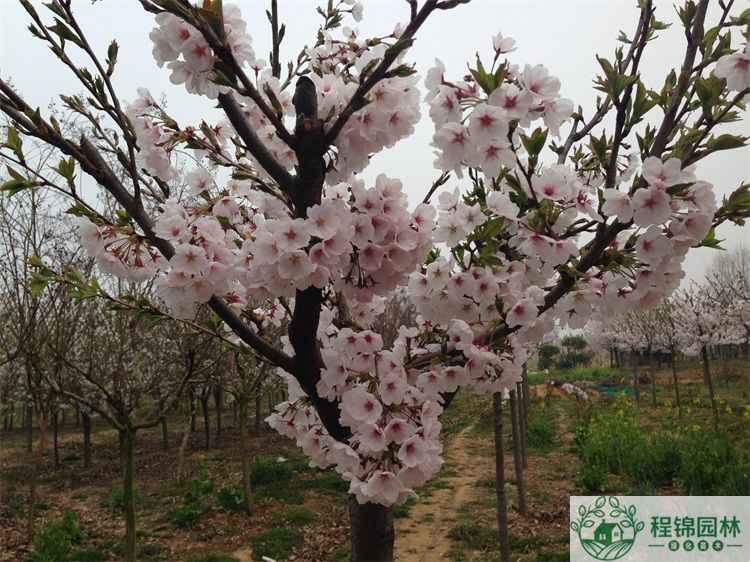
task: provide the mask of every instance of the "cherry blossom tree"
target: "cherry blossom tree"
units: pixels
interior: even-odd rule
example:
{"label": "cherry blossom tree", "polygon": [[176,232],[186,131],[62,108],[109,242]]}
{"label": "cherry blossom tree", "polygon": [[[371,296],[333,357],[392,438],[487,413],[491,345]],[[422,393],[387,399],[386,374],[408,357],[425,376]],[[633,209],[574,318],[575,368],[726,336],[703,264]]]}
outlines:
{"label": "cherry blossom tree", "polygon": [[[60,160],[52,175],[73,204],[82,244],[102,269],[131,281],[154,280],[160,298],[145,308],[166,307],[174,317],[190,322],[206,307],[214,314],[207,326],[279,368],[288,384],[288,397],[268,420],[275,429],[297,441],[315,467],[333,466],[349,483],[353,560],[393,560],[392,506],[408,498],[441,467],[440,416],[460,387],[496,393],[517,387],[529,349],[557,324],[581,329],[594,312],[604,315],[650,307],[674,291],[683,275],[681,265],[690,247],[716,245],[713,228],[726,221],[741,221],[748,213],[748,185],[741,186],[719,206],[711,185],[697,177],[695,164],[716,151],[743,146],[748,138],[721,132],[724,124],[737,119],[750,88],[747,47],[736,32],[747,33],[749,14],[735,15],[728,3],[708,18],[709,0],[689,1],[677,11],[685,32],[684,62],[660,84],[649,87],[638,74],[643,55],[663,27],[650,1],[639,2],[640,17],[611,60],[600,57],[597,110],[588,117],[561,93],[561,84],[544,65],[513,62],[514,40],[497,34],[464,77],[449,77],[439,59],[423,81],[440,176],[411,211],[399,180],[381,174],[372,184],[358,177],[373,156],[411,134],[421,115],[419,83],[408,52],[425,20],[466,0],[407,0],[408,19],[380,37],[366,38],[341,22],[362,17],[362,5],[351,0],[327,3],[315,41],[285,67],[279,55],[284,32],[274,0],[269,13],[273,39],[268,63],[258,58],[239,8],[219,0],[139,0],[156,21],[150,37],[156,62],[171,71],[171,80],[224,111],[223,121],[178,124],[145,88],[126,104],[112,86],[119,46],[113,42],[103,56],[90,45],[69,0],[52,0],[53,24],[27,0],[20,0],[32,20],[30,29],[82,83],[86,95],[64,95],[63,102],[91,125],[79,140],[64,136],[54,120],[29,105],[6,81],[0,81],[0,109],[14,122],[1,153],[12,171],[4,191],[35,189],[49,181],[26,166],[22,140],[33,137],[55,148]],[[390,347],[369,326],[389,294],[405,283],[419,315],[415,326],[403,325]],[[106,213],[75,187],[74,177],[82,171],[118,202],[116,213]],[[268,325],[282,318],[288,327],[278,346],[265,336]],[[182,170],[176,154],[187,149],[196,157],[189,171]],[[172,188],[182,177],[190,189],[181,196]],[[97,292],[86,280],[71,280]]]}
{"label": "cherry blossom tree", "polygon": [[727,310],[718,307],[716,301],[710,298],[708,290],[704,287],[693,284],[689,288],[681,290],[674,298],[674,306],[678,317],[677,321],[681,328],[680,336],[681,346],[684,353],[691,356],[701,356],[704,378],[709,394],[713,416],[714,429],[718,431],[718,410],[716,402],[713,382],[710,366],[708,349],[713,345],[722,344],[736,344],[742,342],[744,338],[744,333],[740,331],[737,323],[732,321],[732,317]]}

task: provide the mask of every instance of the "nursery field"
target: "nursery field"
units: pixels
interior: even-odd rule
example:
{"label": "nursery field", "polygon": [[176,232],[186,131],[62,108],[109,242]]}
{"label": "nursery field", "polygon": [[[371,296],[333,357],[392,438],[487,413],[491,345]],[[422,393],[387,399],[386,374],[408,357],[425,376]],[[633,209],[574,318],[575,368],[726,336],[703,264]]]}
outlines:
{"label": "nursery field", "polygon": [[[587,369],[545,375],[569,381],[588,392],[588,400],[576,399],[532,372],[526,443],[527,468],[522,472],[526,490],[527,516],[521,516],[510,436],[509,407],[504,406],[506,490],[509,504],[510,543],[513,560],[568,560],[568,496],[599,493],[641,495],[745,495],[750,493],[750,378],[746,359],[714,363],[721,431],[711,432],[711,406],[697,365],[679,365],[683,408],[681,419],[674,404],[670,370],[657,370],[655,407],[649,385],[642,386],[638,403],[627,389],[631,375],[607,369]],[[252,515],[243,508],[238,438],[231,411],[226,410],[222,429],[206,452],[200,430],[192,434],[185,461],[188,476],[176,482],[175,464],[181,434],[173,432],[165,451],[160,430],[143,431],[135,445],[139,560],[240,561],[261,560],[263,556],[276,560],[347,560],[349,555],[346,485],[335,472],[309,468],[302,454],[290,442],[264,426],[251,440],[254,508]],[[122,557],[123,506],[117,433],[94,421],[92,468],[83,470],[80,429],[69,422],[59,436],[60,469],[55,470],[48,435],[34,434],[35,452],[27,455],[22,428],[2,432],[0,519],[0,560],[110,560]],[[419,497],[395,508],[396,553],[398,561],[465,560],[497,560],[499,556],[495,514],[497,508],[491,399],[463,392],[443,415],[445,462],[439,474],[419,490]],[[32,455],[41,453],[43,461],[36,492],[34,540],[27,542],[27,517]],[[625,390],[614,397],[598,392],[604,382],[618,382]]]}

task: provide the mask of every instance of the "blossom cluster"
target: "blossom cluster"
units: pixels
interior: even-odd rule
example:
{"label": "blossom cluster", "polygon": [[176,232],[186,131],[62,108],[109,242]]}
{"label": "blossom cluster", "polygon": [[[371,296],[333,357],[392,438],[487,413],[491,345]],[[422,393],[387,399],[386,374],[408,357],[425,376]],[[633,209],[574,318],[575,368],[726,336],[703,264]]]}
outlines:
{"label": "blossom cluster", "polygon": [[333,439],[326,431],[303,391],[292,377],[288,377],[291,396],[266,420],[276,429],[296,442],[311,459],[311,466],[327,467],[332,465],[350,484],[350,491],[359,501],[390,505],[401,503],[440,469],[442,447],[438,439],[441,426],[438,417],[442,411],[443,393],[455,393],[460,387],[470,385],[476,392],[509,390],[518,382],[525,357],[519,349],[497,354],[474,343],[470,327],[459,322],[453,324],[443,339],[455,341],[468,360],[464,364],[452,365],[437,364],[425,371],[411,368],[403,362],[407,356],[416,357],[439,346],[421,340],[422,335],[431,331],[422,323],[423,330],[402,328],[391,350],[384,350],[381,335],[368,330],[337,329],[322,322],[317,336],[324,341],[323,354],[325,365],[316,389],[319,396],[339,403],[340,423],[352,433],[346,442]]}
{"label": "blossom cluster", "polygon": [[[184,84],[188,92],[216,98],[218,94],[228,91],[228,87],[217,85],[214,81],[216,77],[215,66],[215,55],[208,43],[197,29],[178,16],[165,11],[160,13],[155,17],[158,27],[153,29],[149,36],[153,44],[153,55],[160,67],[167,63],[167,67],[172,71],[170,79],[173,84]],[[246,33],[246,24],[237,5],[225,4],[223,8],[223,22],[228,45],[239,65],[255,64],[255,56],[250,35]]]}
{"label": "blossom cluster", "polygon": [[[410,288],[420,314],[436,324],[458,318],[481,330],[502,322],[516,330],[521,341],[536,341],[558,322],[582,329],[595,310],[604,315],[628,309],[645,309],[672,293],[683,276],[681,265],[687,250],[701,241],[710,231],[716,207],[712,186],[695,178],[694,167],[684,168],[680,160],[649,157],[641,164],[635,154],[622,156],[615,182],[606,183],[606,175],[596,170],[581,171],[563,164],[537,163],[537,155],[527,153],[530,143],[520,142],[534,135],[524,130],[538,117],[554,135],[573,106],[559,96],[560,83],[542,66],[526,65],[522,72],[506,61],[498,67],[502,82],[490,90],[478,87],[478,80],[447,81],[443,64],[439,61],[427,76],[429,111],[435,126],[436,167],[459,174],[468,169],[483,173],[484,181],[463,197],[458,190],[440,194],[435,239],[451,248],[452,259],[438,259],[410,277]],[[615,266],[592,268],[581,276],[565,296],[549,307],[544,288],[556,284],[561,272],[581,258],[581,234],[597,224],[621,224],[620,232],[608,249],[615,263],[633,263],[631,268]],[[502,51],[504,42],[513,41],[500,37],[495,43]]]}
{"label": "blossom cluster", "polygon": [[[410,214],[400,181],[381,175],[369,189],[361,179],[329,187],[323,200],[309,209],[306,218],[293,218],[274,196],[251,190],[240,182],[232,181],[229,195],[211,197],[210,176],[196,169],[187,175],[189,183],[211,200],[209,204],[190,207],[172,199],[167,201],[154,226],[155,234],[173,245],[174,255],[167,261],[136,236],[131,238],[130,254],[122,243],[102,243],[98,240],[119,240],[124,237],[115,226],[97,226],[85,220],[81,235],[92,242],[86,246],[102,261],[119,260],[123,267],[119,275],[142,278],[161,272],[158,282],[162,297],[181,316],[191,316],[199,305],[208,301],[212,295],[222,296],[231,304],[243,304],[250,298],[261,301],[281,296],[293,297],[296,291],[312,286],[342,291],[358,314],[357,305],[370,303],[374,296],[385,295],[403,283],[431,248],[434,210],[426,205],[420,205]],[[148,259],[131,256],[132,252],[148,254]]]}

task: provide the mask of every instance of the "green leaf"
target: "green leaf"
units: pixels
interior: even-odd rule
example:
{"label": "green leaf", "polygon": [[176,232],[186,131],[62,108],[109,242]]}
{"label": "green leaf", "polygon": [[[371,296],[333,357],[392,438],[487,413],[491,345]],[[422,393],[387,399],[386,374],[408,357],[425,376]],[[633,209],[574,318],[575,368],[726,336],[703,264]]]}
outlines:
{"label": "green leaf", "polygon": [[748,138],[740,135],[723,134],[718,137],[712,137],[707,141],[707,146],[710,151],[717,151],[738,148],[745,146],[747,142]]}
{"label": "green leaf", "polygon": [[0,186],[0,191],[7,193],[9,197],[14,195],[26,189],[34,187],[38,184],[32,180],[26,179],[15,179],[15,178],[6,182]]}
{"label": "green leaf", "polygon": [[532,133],[531,136],[521,135],[521,140],[524,147],[529,155],[529,160],[530,164],[535,165],[537,159],[545,145],[548,133],[547,129],[536,128]]}
{"label": "green leaf", "polygon": [[59,36],[63,45],[65,40],[69,41],[75,44],[80,48],[84,48],[83,44],[77,36],[67,25],[57,18],[54,18],[55,21],[55,25],[47,27],[47,29]]}
{"label": "green leaf", "polygon": [[716,239],[715,229],[712,228],[706,236],[696,247],[705,247],[719,249],[725,249],[719,245],[723,240]]}
{"label": "green leaf", "polygon": [[23,142],[17,130],[13,127],[8,127],[7,132],[7,144],[13,151],[19,160],[23,162],[24,158],[22,148]]}

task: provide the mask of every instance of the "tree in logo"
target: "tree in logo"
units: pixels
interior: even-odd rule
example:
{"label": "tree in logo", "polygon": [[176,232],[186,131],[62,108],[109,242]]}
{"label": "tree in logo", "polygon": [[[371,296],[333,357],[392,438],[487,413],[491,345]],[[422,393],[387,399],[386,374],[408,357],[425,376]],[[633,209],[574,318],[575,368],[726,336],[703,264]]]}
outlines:
{"label": "tree in logo", "polygon": [[[631,549],[639,532],[643,530],[645,524],[635,518],[636,511],[635,506],[621,505],[616,497],[599,496],[593,506],[580,505],[579,510],[580,519],[571,522],[571,529],[576,533],[583,548],[589,555],[598,560],[609,561],[616,560],[626,555]],[[609,514],[604,512],[611,508]]]}

